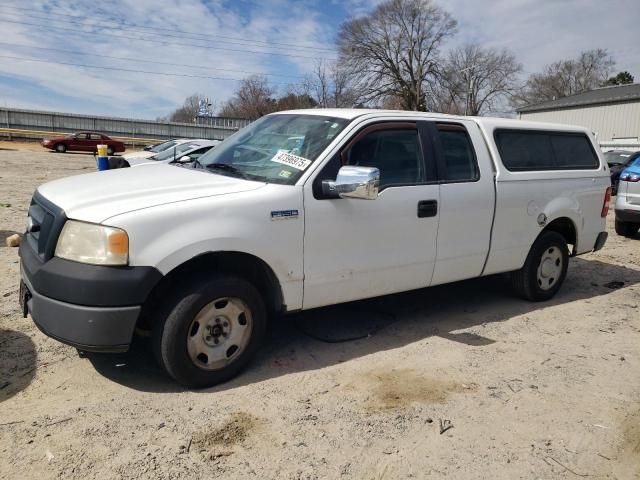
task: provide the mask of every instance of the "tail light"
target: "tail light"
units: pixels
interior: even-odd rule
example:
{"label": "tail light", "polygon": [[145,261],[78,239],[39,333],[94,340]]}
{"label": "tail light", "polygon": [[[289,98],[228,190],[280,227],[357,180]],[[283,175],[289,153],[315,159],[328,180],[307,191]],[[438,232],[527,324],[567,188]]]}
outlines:
{"label": "tail light", "polygon": [[612,192],[612,187],[608,187],[606,191],[603,204],[601,213],[601,217],[604,218],[607,216],[609,210],[609,206],[611,198]]}
{"label": "tail light", "polygon": [[625,173],[620,176],[620,181],[635,182],[639,182],[640,180],[640,174],[629,173]]}

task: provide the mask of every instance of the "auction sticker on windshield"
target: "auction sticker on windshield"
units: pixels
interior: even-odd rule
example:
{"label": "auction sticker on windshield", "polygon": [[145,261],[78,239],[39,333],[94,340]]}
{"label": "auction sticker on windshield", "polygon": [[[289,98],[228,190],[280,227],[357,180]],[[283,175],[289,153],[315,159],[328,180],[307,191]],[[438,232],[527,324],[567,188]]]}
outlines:
{"label": "auction sticker on windshield", "polygon": [[286,165],[301,171],[304,171],[312,162],[306,158],[302,157],[283,151],[279,151],[271,160],[271,161]]}

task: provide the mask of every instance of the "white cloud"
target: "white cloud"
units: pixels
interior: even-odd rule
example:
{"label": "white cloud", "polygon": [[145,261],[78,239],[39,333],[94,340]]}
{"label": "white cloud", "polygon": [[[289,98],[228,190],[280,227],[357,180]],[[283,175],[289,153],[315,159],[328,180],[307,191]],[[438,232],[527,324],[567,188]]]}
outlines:
{"label": "white cloud", "polygon": [[[268,77],[274,82],[292,83],[314,66],[315,59],[255,54],[251,49],[314,57],[327,55],[326,51],[289,47],[282,44],[329,49],[341,19],[336,11],[360,16],[382,0],[304,0],[300,1],[286,0],[182,0],[114,0],[105,4],[89,0],[14,0],[0,5],[0,55],[41,58],[55,61],[142,70],[241,78],[247,75],[241,71],[289,75]],[[607,47],[617,60],[617,70],[628,70],[640,80],[640,50],[636,46],[640,3],[636,0],[565,0],[561,1],[521,0],[440,0],[440,4],[459,21],[459,32],[447,47],[468,42],[497,47],[506,47],[513,51],[527,72],[539,71],[545,63],[575,56],[582,50]],[[167,113],[195,91],[205,94],[220,102],[230,97],[237,82],[197,78],[167,77],[110,70],[85,69],[68,65],[25,62],[0,57],[0,104],[57,109],[150,118]],[[5,43],[20,44],[144,60],[155,60],[170,63],[200,65],[206,68],[195,68],[65,54],[60,52],[12,47]],[[47,13],[78,16],[88,12],[99,12],[76,25],[66,22],[79,20]],[[164,44],[121,38],[122,35],[166,40]],[[166,32],[166,37],[142,35],[145,30],[133,25],[150,27],[152,32]],[[220,36],[202,41],[180,31]],[[43,28],[5,22],[1,20],[43,24]],[[234,39],[251,39],[252,45],[243,47]],[[198,48],[176,44],[205,44],[213,48]],[[126,25],[124,31],[109,28]],[[7,5],[28,10],[11,10]],[[219,71],[215,69],[231,69],[239,72]],[[77,35],[74,30],[90,34]],[[56,26],[71,30],[56,30]],[[334,21],[326,21],[333,14]]]}
{"label": "white cloud", "polygon": [[[4,33],[0,41],[119,57],[203,66],[196,68],[117,60],[97,56],[73,55],[52,51],[3,46],[1,54],[19,57],[35,57],[60,62],[97,65],[108,67],[229,78],[244,78],[249,71],[289,75],[269,77],[277,85],[295,81],[315,62],[310,58],[289,57],[257,54],[251,51],[266,51],[313,57],[327,54],[316,50],[302,50],[282,45],[269,47],[269,42],[325,48],[332,31],[321,22],[313,11],[277,0],[257,3],[248,14],[221,7],[220,2],[203,3],[198,0],[159,3],[151,0],[115,0],[97,16],[82,20],[82,25],[69,24],[80,19],[61,16],[96,11],[96,4],[89,0],[59,0],[51,2],[36,2],[29,13],[0,7],[0,20],[47,24],[52,28],[41,28],[13,23],[1,23]],[[112,70],[99,70],[67,65],[28,62],[0,58],[0,75],[15,77],[26,84],[23,93],[14,83],[8,99],[9,88],[0,96],[0,102],[18,106],[32,104],[32,89],[26,87],[27,83],[34,83],[51,93],[52,101],[46,103],[62,110],[69,110],[69,96],[85,102],[88,110],[98,113],[150,117],[166,114],[192,93],[199,92],[210,96],[219,103],[231,95],[237,82],[202,78],[170,77]],[[138,33],[145,32],[167,32],[165,37]],[[136,41],[122,36],[152,39],[156,42]],[[179,33],[182,31],[205,35],[201,37]],[[244,41],[232,39],[251,39],[252,44],[243,46]],[[110,25],[121,28],[127,26],[125,31],[109,29]],[[90,33],[79,35],[68,29]],[[12,3],[19,8],[25,7],[23,3]],[[132,25],[148,26],[152,31]],[[204,45],[211,48],[198,48],[192,45]],[[49,22],[36,17],[49,17]],[[47,8],[55,14],[47,15]]]}
{"label": "white cloud", "polygon": [[460,43],[467,42],[478,43],[495,47],[507,47],[515,53],[527,72],[539,71],[544,65],[560,59],[576,57],[581,51],[597,48],[606,48],[616,57],[618,70],[628,70],[640,80],[640,50],[635,46],[640,15],[640,3],[636,0],[560,0],[496,0],[490,1],[448,0],[442,3],[459,22],[459,33],[454,41]]}

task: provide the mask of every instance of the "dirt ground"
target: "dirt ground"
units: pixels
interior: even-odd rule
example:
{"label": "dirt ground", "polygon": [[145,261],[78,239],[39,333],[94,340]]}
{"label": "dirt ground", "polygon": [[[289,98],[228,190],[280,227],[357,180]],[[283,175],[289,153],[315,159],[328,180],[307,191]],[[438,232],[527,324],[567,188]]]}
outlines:
{"label": "dirt ground", "polygon": [[146,340],[138,340],[128,354],[80,357],[76,350],[44,336],[18,309],[18,249],[5,247],[4,237],[23,230],[26,212],[34,187],[51,179],[91,171],[96,167],[91,155],[49,153],[39,148],[21,151],[15,144],[2,143],[0,155],[0,478],[135,479],[219,478],[300,479],[386,479],[409,478],[508,479],[640,478],[640,238],[626,239],[616,235],[609,215],[610,240],[602,251],[572,260],[564,287],[553,301],[536,305],[512,297],[502,277],[485,278],[299,314],[274,323],[257,361],[241,376],[225,385],[201,391],[187,391],[166,378],[154,363]]}

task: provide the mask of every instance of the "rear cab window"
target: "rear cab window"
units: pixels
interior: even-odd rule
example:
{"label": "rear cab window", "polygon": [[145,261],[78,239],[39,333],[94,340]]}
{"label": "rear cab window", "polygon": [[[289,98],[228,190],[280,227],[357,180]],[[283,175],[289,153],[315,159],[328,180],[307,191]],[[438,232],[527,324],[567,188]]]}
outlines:
{"label": "rear cab window", "polygon": [[465,127],[458,124],[437,123],[436,127],[438,134],[440,146],[442,150],[441,156],[442,160],[438,166],[438,176],[441,183],[449,183],[470,182],[477,181],[480,176],[474,149],[472,142]]}
{"label": "rear cab window", "polygon": [[589,139],[584,133],[574,132],[527,130],[510,130],[500,129],[495,131],[494,136],[503,164],[507,170],[514,172],[549,170],[597,170],[600,166],[600,161]]}

